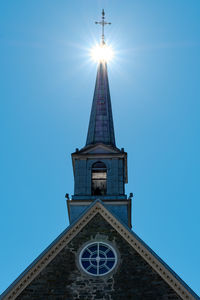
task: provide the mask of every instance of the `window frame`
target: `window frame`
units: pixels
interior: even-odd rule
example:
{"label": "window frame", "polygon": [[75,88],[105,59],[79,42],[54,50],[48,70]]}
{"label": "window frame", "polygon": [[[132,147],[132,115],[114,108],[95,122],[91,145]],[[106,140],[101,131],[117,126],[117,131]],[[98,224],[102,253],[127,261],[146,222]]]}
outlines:
{"label": "window frame", "polygon": [[[88,275],[96,277],[100,277],[105,276],[111,273],[115,268],[118,262],[118,255],[116,250],[109,244],[105,242],[101,241],[92,241],[94,242],[87,243],[82,249],[79,254],[79,259],[78,259],[81,270]],[[97,268],[97,273],[95,274],[84,268],[83,264],[82,266],[82,261],[88,261],[93,260],[95,259],[87,258],[82,258],[82,256],[85,251],[86,250],[92,246],[93,245],[97,245],[97,255],[99,255],[99,246],[101,245],[109,249],[104,252],[108,252],[111,250],[114,255],[114,257],[112,258],[102,258],[102,260],[105,260],[105,263],[100,266],[97,262],[97,264],[96,270]],[[112,267],[110,269],[107,265],[106,267],[106,263],[109,261],[114,261],[114,263]],[[105,272],[102,274],[99,273],[99,271],[101,267],[103,267],[107,268],[107,272]],[[89,269],[94,266],[90,261],[90,265]],[[94,254],[95,252],[93,251],[90,255]]]}
{"label": "window frame", "polygon": [[[91,195],[94,196],[103,196],[107,195],[107,168],[106,164],[102,161],[97,161],[93,163],[91,167]],[[103,193],[95,194],[95,190],[97,190],[93,188],[95,184],[95,182],[98,183],[98,181],[104,181],[105,185],[105,190],[104,188]],[[93,175],[96,173],[102,173],[102,178],[93,178]],[[102,167],[95,167],[96,163],[97,164],[100,163],[102,164]],[[98,189],[98,185],[97,183],[97,187]],[[100,189],[99,189],[100,191],[102,190]],[[105,175],[105,179],[104,177]]]}

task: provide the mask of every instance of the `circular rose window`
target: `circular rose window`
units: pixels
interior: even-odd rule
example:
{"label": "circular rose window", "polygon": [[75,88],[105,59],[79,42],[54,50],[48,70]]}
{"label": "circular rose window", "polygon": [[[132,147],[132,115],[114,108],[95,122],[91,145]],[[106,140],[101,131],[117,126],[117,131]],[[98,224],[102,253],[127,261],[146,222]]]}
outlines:
{"label": "circular rose window", "polygon": [[91,275],[96,276],[100,276],[105,275],[112,271],[114,268],[117,262],[117,255],[115,250],[109,245],[105,243],[101,242],[94,242],[84,247],[80,253],[79,260],[80,265],[85,272]]}

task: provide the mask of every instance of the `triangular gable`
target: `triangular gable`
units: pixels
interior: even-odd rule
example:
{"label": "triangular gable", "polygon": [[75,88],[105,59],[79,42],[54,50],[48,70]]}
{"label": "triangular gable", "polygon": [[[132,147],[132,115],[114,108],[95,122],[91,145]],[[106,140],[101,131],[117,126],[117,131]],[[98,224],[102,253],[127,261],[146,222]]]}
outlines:
{"label": "triangular gable", "polygon": [[100,143],[98,144],[96,144],[85,147],[81,149],[78,153],[84,154],[88,154],[105,153],[105,154],[109,153],[113,154],[111,153],[119,153],[121,152],[118,148],[104,144]]}
{"label": "triangular gable", "polygon": [[12,300],[16,298],[33,280],[56,256],[88,223],[91,220],[99,213],[133,248],[167,283],[182,299],[199,299],[199,297],[176,275],[154,252],[132,231],[125,225],[123,224],[108,211],[104,206],[100,200],[96,200],[80,218],[78,221],[68,227],[46,250],[29,266],[7,290],[1,295],[0,299]]}

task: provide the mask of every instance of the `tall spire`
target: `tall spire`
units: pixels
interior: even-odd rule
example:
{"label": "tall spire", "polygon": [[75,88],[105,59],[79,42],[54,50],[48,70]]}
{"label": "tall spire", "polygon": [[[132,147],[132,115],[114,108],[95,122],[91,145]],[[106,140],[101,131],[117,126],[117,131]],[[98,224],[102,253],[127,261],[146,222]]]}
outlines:
{"label": "tall spire", "polygon": [[[87,138],[86,145],[94,144],[99,143],[103,143],[109,145],[115,146],[115,138],[112,111],[110,94],[107,70],[107,65],[105,60],[101,60],[99,63],[97,73],[96,82],[91,112],[89,125]],[[102,14],[102,22],[94,22],[102,25],[102,36],[101,45],[105,46],[104,35],[104,25],[112,23],[105,22],[105,14],[103,9]]]}

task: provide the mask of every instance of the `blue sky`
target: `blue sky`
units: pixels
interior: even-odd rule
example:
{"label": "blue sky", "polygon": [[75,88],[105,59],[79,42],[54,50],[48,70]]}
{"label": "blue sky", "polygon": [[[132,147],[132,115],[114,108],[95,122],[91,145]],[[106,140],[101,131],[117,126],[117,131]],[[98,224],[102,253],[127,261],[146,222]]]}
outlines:
{"label": "blue sky", "polygon": [[1,235],[0,276],[0,294],[68,225],[67,209],[64,197],[65,193],[73,194],[73,174],[70,154],[77,148],[82,148],[85,144],[96,73],[96,64],[89,59],[89,50],[100,36],[100,28],[93,23],[100,18],[101,8],[105,9],[107,20],[113,23],[106,30],[106,38],[116,51],[115,59],[108,67],[117,147],[124,147],[128,154],[128,168],[129,182],[126,188],[127,194],[134,192],[133,207],[133,229],[196,293],[200,294],[199,275],[199,257],[200,249],[199,228],[200,194],[199,173],[200,167],[199,146],[200,52],[200,0],[194,0],[152,0],[102,1],[86,0],[67,1],[61,0],[7,1],[0,2],[0,79],[1,101],[1,198],[0,221]]}

